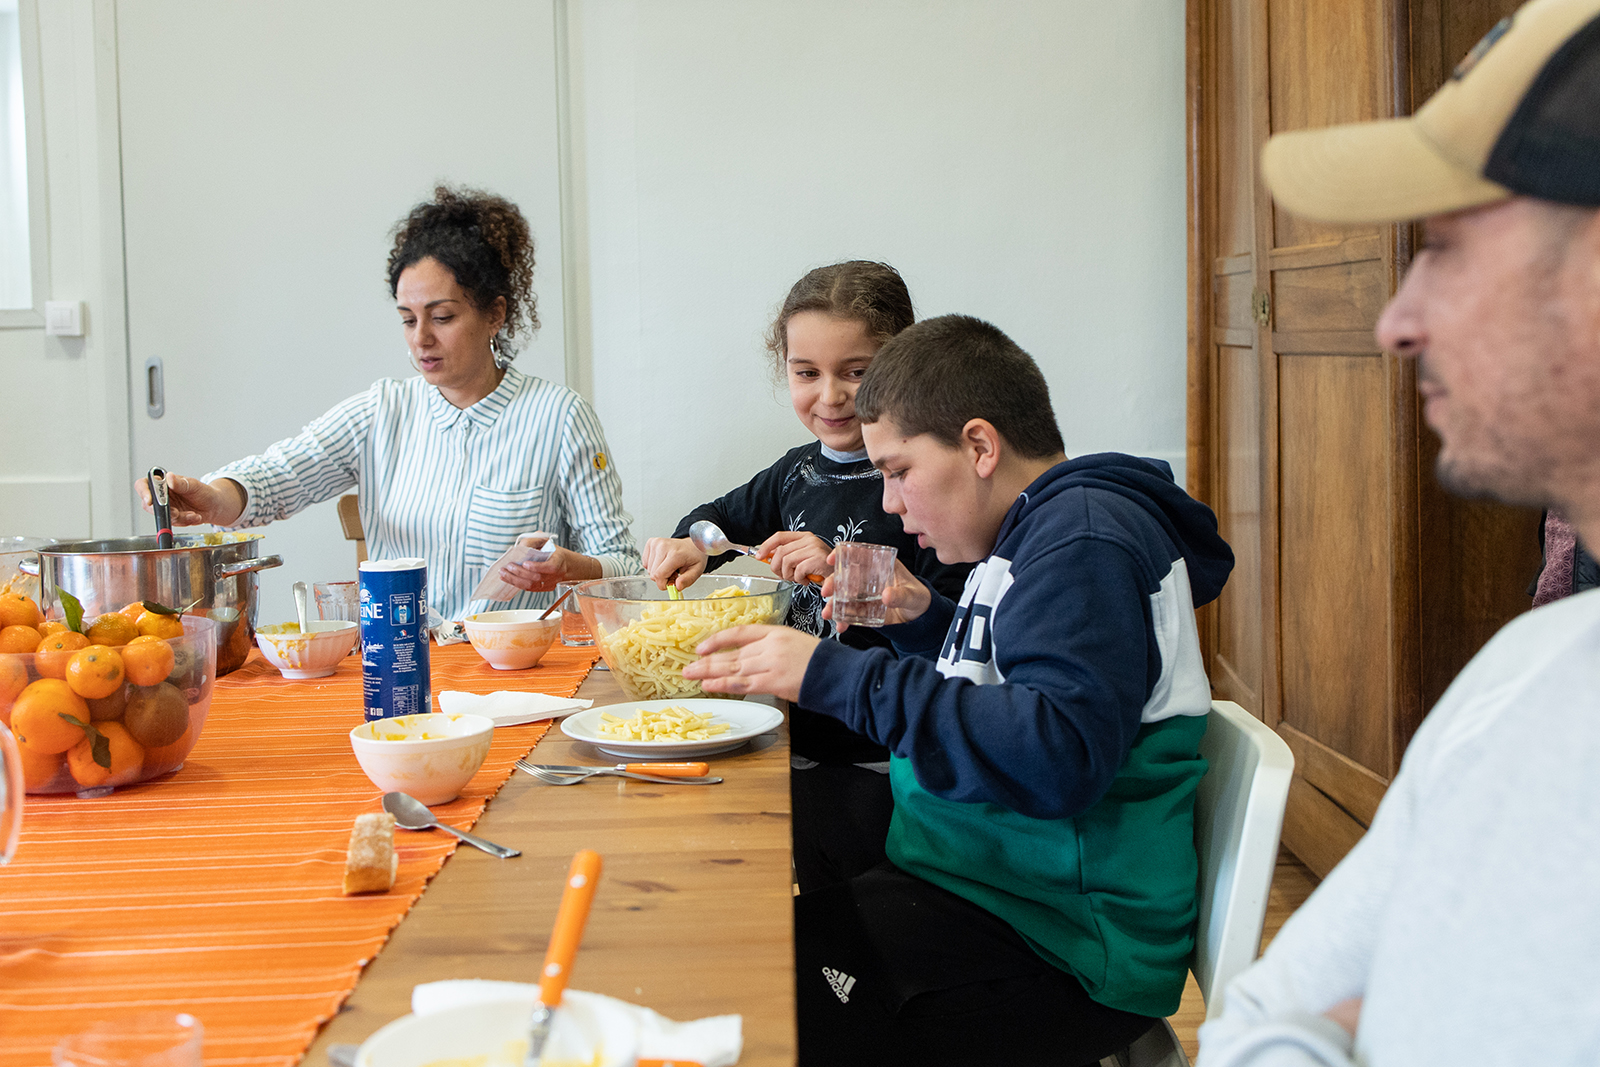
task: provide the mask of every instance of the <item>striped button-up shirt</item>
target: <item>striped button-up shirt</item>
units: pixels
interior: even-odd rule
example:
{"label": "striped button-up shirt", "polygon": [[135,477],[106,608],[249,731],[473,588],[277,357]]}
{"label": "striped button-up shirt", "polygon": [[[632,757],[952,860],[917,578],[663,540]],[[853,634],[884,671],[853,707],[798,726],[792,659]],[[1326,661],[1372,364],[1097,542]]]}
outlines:
{"label": "striped button-up shirt", "polygon": [[578,393],[508,367],[503,380],[491,394],[467,409],[457,409],[421,377],[382,380],[311,422],[300,434],[205,476],[233,478],[247,490],[247,504],[234,528],[262,525],[357,487],[362,526],[371,559],[421,557],[429,563],[429,604],[446,619],[495,608],[544,606],[554,598],[552,593],[522,593],[512,602],[469,601],[469,595],[495,559],[523,533],[548,531],[560,546],[597,558],[606,577],[638,573],[641,560],[623,507],[621,482],[610,460],[598,417]]}

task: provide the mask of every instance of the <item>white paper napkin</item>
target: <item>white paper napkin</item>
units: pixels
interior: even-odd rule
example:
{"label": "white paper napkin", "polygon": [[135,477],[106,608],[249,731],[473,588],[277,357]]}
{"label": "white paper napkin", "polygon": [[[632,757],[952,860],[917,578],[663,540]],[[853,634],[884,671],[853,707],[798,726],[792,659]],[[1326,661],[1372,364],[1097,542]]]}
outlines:
{"label": "white paper napkin", "polygon": [[508,601],[520,595],[523,590],[506,582],[501,575],[501,568],[508,563],[544,562],[552,556],[556,543],[550,534],[540,531],[520,535],[509,549],[491,565],[469,599],[475,600]]}
{"label": "white paper napkin", "polygon": [[[597,1046],[602,1050],[602,1067],[631,1067],[639,1059],[694,1061],[706,1067],[732,1067],[742,1053],[742,1015],[713,1016],[681,1024],[650,1010],[609,996],[568,989],[553,1025],[546,1054],[587,1058]],[[526,1000],[530,1012],[537,996],[537,985],[485,980],[447,980],[415,986],[412,998],[412,1012],[419,1016],[468,1003]]]}
{"label": "white paper napkin", "polygon": [[496,726],[510,726],[557,718],[592,706],[592,699],[561,698],[539,693],[501,691],[487,694],[476,694],[458,691],[442,691],[437,694],[440,712],[451,714],[474,714],[492,719]]}

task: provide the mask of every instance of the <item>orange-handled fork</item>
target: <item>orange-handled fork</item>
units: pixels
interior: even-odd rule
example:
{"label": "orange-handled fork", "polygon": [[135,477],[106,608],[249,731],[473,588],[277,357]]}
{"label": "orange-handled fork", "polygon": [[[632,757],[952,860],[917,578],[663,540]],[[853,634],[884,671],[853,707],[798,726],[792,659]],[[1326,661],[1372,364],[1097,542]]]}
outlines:
{"label": "orange-handled fork", "polygon": [[559,1007],[568,979],[571,966],[583,934],[602,866],[602,860],[598,853],[585,849],[575,854],[566,882],[541,975],[538,998],[529,1021],[529,1046],[523,1067],[540,1067],[555,1011]]}
{"label": "orange-handled fork", "polygon": [[595,775],[610,775],[665,784],[716,784],[723,780],[719,777],[708,777],[709,765],[703,762],[684,762],[676,763],[660,762],[620,764],[611,766],[553,765],[535,764],[525,758],[516,761],[516,767],[549,784],[560,785],[575,784]]}

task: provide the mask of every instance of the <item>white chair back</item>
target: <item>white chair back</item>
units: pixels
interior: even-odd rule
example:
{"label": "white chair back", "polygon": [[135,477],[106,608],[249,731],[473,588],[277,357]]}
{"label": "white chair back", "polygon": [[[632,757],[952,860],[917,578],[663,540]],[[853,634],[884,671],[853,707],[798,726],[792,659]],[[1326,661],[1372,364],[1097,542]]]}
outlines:
{"label": "white chair back", "polygon": [[[1256,958],[1276,859],[1293,764],[1292,752],[1277,734],[1234,702],[1214,701],[1200,749],[1209,766],[1198,787],[1195,810],[1196,846],[1200,864],[1199,909],[1195,946],[1190,962],[1211,1019],[1221,1010],[1225,985]],[[1125,1067],[1188,1067],[1187,1057],[1165,1019],[1121,1054],[1103,1061]]]}
{"label": "white chair back", "polygon": [[1200,862],[1199,914],[1192,968],[1206,1003],[1208,1020],[1220,1011],[1225,985],[1256,958],[1273,874],[1294,760],[1286,743],[1273,731],[1234,702],[1214,701],[1200,750],[1209,767],[1198,787],[1196,803],[1196,844]]}

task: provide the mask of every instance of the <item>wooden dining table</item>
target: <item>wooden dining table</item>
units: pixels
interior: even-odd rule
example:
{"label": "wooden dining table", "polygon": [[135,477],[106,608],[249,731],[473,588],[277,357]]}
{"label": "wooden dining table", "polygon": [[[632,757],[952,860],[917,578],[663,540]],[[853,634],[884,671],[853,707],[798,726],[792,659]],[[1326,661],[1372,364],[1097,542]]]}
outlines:
{"label": "wooden dining table", "polygon": [[[784,727],[728,754],[707,757],[719,785],[665,785],[601,776],[570,786],[549,786],[518,770],[491,802],[472,832],[523,853],[504,861],[464,845],[455,851],[367,969],[340,1012],[324,1026],[302,1061],[303,1067],[324,1067],[329,1045],[358,1042],[408,1012],[416,984],[447,979],[488,979],[536,982],[568,867],[576,850],[590,847],[603,856],[604,870],[571,980],[572,987],[619,997],[680,1021],[735,1012],[743,1017],[744,1067],[776,1067],[795,1063],[795,1032],[788,734]],[[622,762],[552,728],[528,757],[536,763],[607,765]],[[610,672],[597,668],[577,693],[600,706],[626,699]]]}

